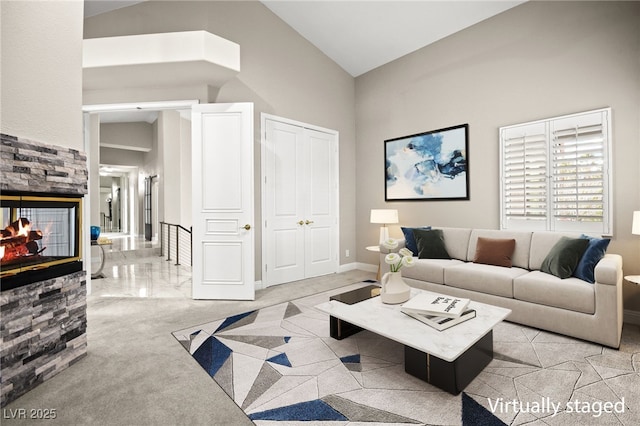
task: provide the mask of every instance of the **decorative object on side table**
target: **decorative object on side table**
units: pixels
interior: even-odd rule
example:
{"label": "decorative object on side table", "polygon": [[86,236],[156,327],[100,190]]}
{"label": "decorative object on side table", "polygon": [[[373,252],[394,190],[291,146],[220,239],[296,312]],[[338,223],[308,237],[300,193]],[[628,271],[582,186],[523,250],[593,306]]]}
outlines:
{"label": "decorative object on side table", "polygon": [[393,224],[398,223],[398,211],[395,209],[372,209],[370,215],[370,223],[381,224],[383,225],[380,228],[380,236],[379,243],[381,244],[385,241],[389,239],[388,229],[387,224]]}
{"label": "decorative object on side table", "polygon": [[[381,299],[383,303],[390,304],[397,304],[406,302],[410,298],[411,288],[402,280],[401,269],[403,266],[410,267],[414,266],[415,262],[412,251],[402,247],[398,253],[388,253],[385,258],[385,263],[390,266],[390,272],[385,273],[381,281],[382,285],[381,294]],[[382,242],[383,246],[391,250],[398,247],[398,242],[392,238]]]}
{"label": "decorative object on side table", "polygon": [[90,237],[92,241],[97,241],[100,235],[101,231],[101,230],[100,226],[91,226],[90,229]]}

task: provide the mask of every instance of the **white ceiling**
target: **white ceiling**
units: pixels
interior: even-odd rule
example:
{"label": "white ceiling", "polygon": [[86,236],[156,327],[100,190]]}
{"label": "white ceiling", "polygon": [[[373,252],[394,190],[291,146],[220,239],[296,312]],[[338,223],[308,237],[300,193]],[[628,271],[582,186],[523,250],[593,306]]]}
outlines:
{"label": "white ceiling", "polygon": [[354,77],[360,75],[497,14],[524,2],[524,1],[388,1],[292,1],[262,0],[262,3]]}
{"label": "white ceiling", "polygon": [[[305,0],[301,1],[261,0],[264,5],[354,77],[358,76],[445,37],[525,2],[521,0],[479,0],[461,1],[457,0],[437,1],[428,0],[396,1]],[[136,4],[142,1],[100,0],[85,0],[85,17]]]}

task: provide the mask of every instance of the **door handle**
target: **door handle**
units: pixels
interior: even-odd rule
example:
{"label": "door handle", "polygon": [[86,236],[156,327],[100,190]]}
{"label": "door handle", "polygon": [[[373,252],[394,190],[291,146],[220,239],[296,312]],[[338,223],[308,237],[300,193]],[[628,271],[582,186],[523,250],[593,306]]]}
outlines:
{"label": "door handle", "polygon": [[249,224],[247,224],[242,227],[242,228],[248,231],[249,229],[250,231],[251,227]]}
{"label": "door handle", "polygon": [[297,221],[298,225],[304,225],[304,221],[300,220],[298,223]]}
{"label": "door handle", "polygon": [[313,224],[314,222],[315,221],[306,220],[305,223],[307,225]]}

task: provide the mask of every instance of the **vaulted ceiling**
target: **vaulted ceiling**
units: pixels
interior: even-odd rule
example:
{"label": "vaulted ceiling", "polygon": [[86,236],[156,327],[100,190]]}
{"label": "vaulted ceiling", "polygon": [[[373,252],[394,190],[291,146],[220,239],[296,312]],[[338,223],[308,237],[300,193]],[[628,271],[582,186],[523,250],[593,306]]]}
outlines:
{"label": "vaulted ceiling", "polygon": [[[525,2],[521,0],[432,1],[428,0],[398,1],[334,1],[320,0],[298,1],[262,0],[263,4],[350,74],[355,77],[500,13]],[[85,0],[85,17],[91,16],[142,2],[133,0]]]}

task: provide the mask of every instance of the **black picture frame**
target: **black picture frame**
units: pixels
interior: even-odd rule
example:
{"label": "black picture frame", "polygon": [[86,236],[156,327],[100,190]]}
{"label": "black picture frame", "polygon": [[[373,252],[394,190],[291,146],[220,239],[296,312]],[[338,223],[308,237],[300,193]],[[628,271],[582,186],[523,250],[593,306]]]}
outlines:
{"label": "black picture frame", "polygon": [[386,140],[384,142],[385,178],[385,201],[432,201],[469,200],[469,124],[463,124],[454,126]]}

